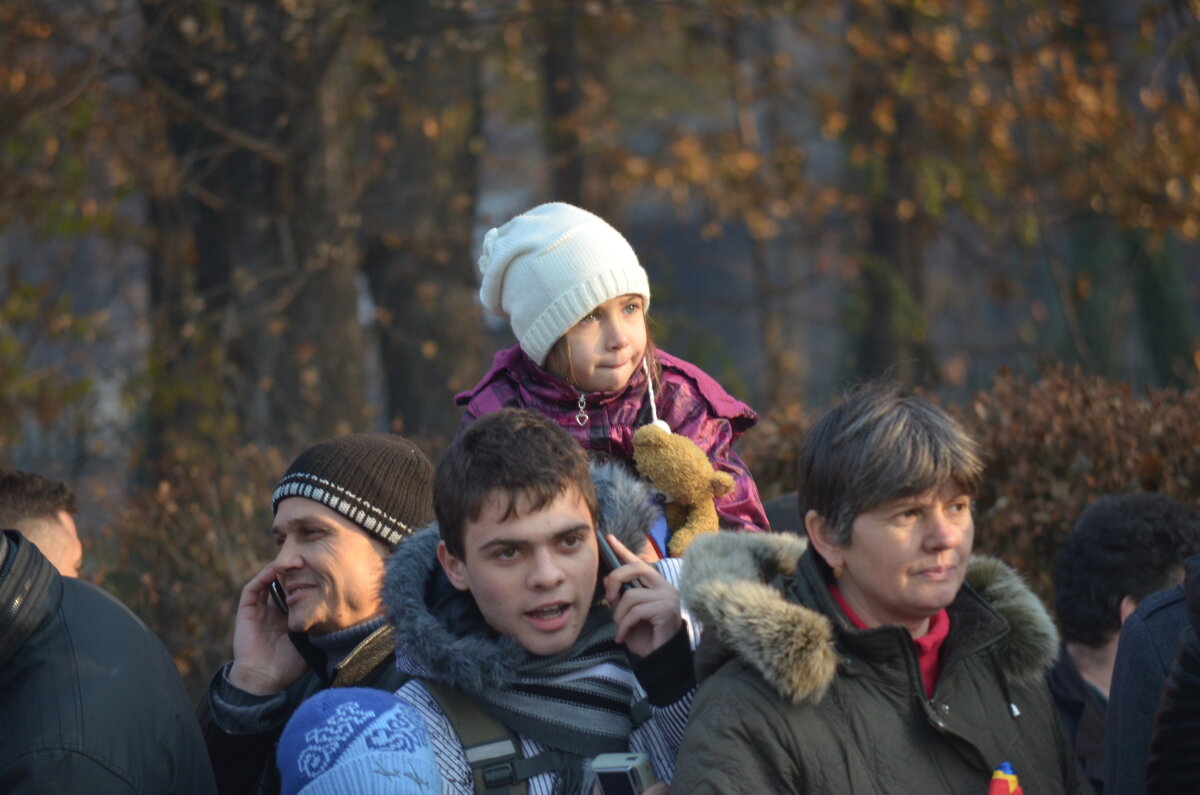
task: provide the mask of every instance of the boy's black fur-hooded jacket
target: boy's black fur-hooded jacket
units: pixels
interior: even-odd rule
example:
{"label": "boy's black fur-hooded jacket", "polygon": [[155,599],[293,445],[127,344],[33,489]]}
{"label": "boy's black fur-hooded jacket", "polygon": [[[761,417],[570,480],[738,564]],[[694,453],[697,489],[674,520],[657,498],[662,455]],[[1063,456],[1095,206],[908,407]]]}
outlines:
{"label": "boy's black fur-hooded jacket", "polygon": [[[406,539],[390,557],[383,590],[384,601],[396,628],[397,656],[403,665],[443,684],[469,694],[510,682],[518,665],[529,656],[515,642],[488,629],[469,594],[457,590],[448,582],[435,555],[439,536],[436,523]],[[645,530],[652,525],[657,513],[645,485],[627,472],[621,464],[611,462],[591,466],[597,495],[600,531],[613,534],[633,552],[640,552],[646,543]]]}
{"label": "boy's black fur-hooded jacket", "polygon": [[699,537],[686,555],[682,589],[683,601],[704,627],[696,668],[702,684],[694,702],[672,789],[690,793],[910,792],[941,793],[987,792],[992,772],[1002,761],[1011,763],[1026,793],[1081,792],[1075,768],[1042,676],[1057,654],[1058,635],[1046,610],[1015,572],[996,559],[972,557],[965,584],[949,608],[951,630],[941,649],[942,672],[932,699],[926,699],[914,646],[907,631],[895,625],[860,631],[851,626],[828,591],[825,568],[800,536],[723,534]]}

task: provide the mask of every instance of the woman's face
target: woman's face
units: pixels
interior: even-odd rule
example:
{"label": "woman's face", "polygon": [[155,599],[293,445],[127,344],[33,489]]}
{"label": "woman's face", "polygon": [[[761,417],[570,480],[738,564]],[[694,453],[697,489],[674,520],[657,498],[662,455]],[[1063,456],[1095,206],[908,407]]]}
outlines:
{"label": "woman's face", "polygon": [[623,388],[640,365],[646,349],[647,337],[643,298],[635,293],[612,299],[597,307],[568,331],[565,336],[567,348],[567,363],[558,362],[556,357],[547,358],[547,368],[557,375],[572,382],[583,392],[605,392]]}
{"label": "woman's face", "polygon": [[962,585],[972,547],[974,530],[970,497],[953,481],[922,494],[894,501],[859,515],[854,520],[849,544],[843,547],[818,544],[818,550],[832,567],[843,569],[837,584],[848,604],[868,626],[898,624],[907,627],[915,638],[927,633],[929,618],[951,603]]}

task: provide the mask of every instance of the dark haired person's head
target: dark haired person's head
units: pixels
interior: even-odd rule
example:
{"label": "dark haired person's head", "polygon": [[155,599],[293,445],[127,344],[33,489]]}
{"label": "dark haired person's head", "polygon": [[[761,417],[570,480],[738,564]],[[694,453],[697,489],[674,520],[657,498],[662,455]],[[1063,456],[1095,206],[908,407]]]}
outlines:
{"label": "dark haired person's head", "polygon": [[798,464],[800,509],[812,544],[837,581],[841,594],[868,625],[897,624],[907,626],[916,638],[926,631],[929,618],[951,602],[962,584],[973,541],[971,502],[980,485],[983,467],[978,446],[953,418],[929,400],[906,393],[893,383],[872,383],[861,387],[813,424],[801,444]]}
{"label": "dark haired person's head", "polygon": [[499,500],[502,518],[508,519],[520,512],[539,511],[569,489],[576,489],[595,520],[596,498],[585,451],[564,430],[542,415],[523,409],[506,409],[478,419],[466,428],[438,461],[434,481],[434,506],[442,539],[453,556],[464,558],[463,532],[466,523],[478,520],[489,501]]}
{"label": "dark haired person's head", "polygon": [[529,411],[508,409],[479,418],[465,428],[440,459],[435,472],[434,499],[441,535],[437,556],[450,582],[459,590],[469,592],[488,626],[532,654],[543,656],[564,652],[577,641],[591,609],[597,583],[599,558],[596,536],[597,501],[585,453],[564,429],[542,416]]}
{"label": "dark haired person's head", "polygon": [[14,470],[0,469],[0,529],[14,529],[30,540],[63,576],[76,576],[82,564],[83,553],[74,518],[77,508],[75,496],[64,483],[35,474]]}
{"label": "dark haired person's head", "polygon": [[1178,583],[1183,577],[1183,560],[1200,552],[1200,517],[1195,510],[1161,494],[1130,493],[1102,496],[1086,508],[1059,549],[1054,570],[1056,608],[1065,641],[1099,648],[1116,635],[1123,621],[1145,596]]}

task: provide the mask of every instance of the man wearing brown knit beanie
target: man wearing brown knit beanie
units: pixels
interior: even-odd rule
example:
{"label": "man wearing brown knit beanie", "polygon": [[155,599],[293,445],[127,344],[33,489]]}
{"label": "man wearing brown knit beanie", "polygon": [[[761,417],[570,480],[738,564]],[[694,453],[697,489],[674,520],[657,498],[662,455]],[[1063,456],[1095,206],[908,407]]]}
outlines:
{"label": "man wearing brown knit beanie", "polygon": [[216,673],[201,709],[201,719],[220,792],[279,792],[279,776],[274,764],[274,747],[289,717],[306,698],[327,687],[356,686],[395,691],[406,678],[397,671],[394,658],[394,630],[385,615],[379,592],[387,557],[400,541],[432,520],[432,464],[410,441],[391,434],[353,434],[322,442],[303,452],[292,464],[272,495],[273,535],[279,552],[242,590],[234,626],[233,659]]}

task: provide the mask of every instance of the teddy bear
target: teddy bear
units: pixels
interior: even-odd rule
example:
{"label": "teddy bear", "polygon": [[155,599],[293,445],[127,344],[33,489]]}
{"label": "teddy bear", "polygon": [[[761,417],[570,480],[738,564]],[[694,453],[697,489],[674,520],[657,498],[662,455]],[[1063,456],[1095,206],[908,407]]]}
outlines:
{"label": "teddy bear", "polygon": [[681,557],[694,538],[701,533],[710,533],[719,531],[719,522],[714,499],[734,491],[735,482],[730,474],[715,470],[705,454],[690,438],[673,433],[660,422],[640,427],[633,435],[633,457],[638,473],[669,499],[665,506],[667,523],[672,532],[668,546],[670,556]]}

